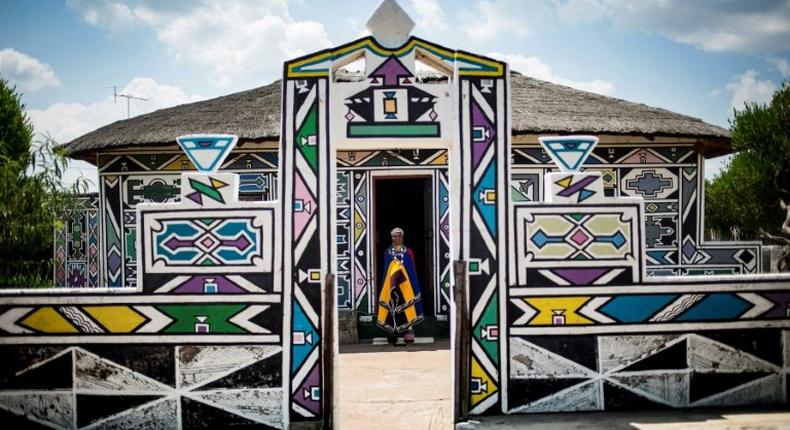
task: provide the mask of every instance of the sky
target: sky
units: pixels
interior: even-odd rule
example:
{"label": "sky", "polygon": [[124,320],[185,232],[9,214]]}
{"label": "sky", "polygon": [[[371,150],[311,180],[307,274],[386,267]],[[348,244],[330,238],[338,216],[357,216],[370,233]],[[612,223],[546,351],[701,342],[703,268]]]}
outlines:
{"label": "sky", "polygon": [[[121,93],[147,99],[129,103],[132,116],[171,106],[219,96],[264,85],[280,78],[283,61],[367,35],[365,23],[380,0],[65,0],[0,0],[0,76],[17,86],[38,135],[47,134],[62,143],[127,116],[125,101],[114,101],[113,86]],[[417,24],[412,34],[452,48],[498,57],[508,61],[512,70],[544,80],[686,114],[726,128],[734,110],[748,102],[765,103],[790,75],[790,0],[402,0],[398,1]],[[65,179],[72,182],[79,174],[96,183],[96,169],[86,162],[73,161]],[[707,178],[719,172],[727,157],[706,161]]]}

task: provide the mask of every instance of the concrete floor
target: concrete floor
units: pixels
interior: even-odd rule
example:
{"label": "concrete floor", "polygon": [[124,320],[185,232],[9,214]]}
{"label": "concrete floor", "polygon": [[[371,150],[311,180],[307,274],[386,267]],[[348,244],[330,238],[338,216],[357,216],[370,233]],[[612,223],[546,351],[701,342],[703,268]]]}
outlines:
{"label": "concrete floor", "polygon": [[407,346],[340,345],[338,378],[339,416],[338,429],[370,429],[387,430],[452,429],[451,355],[448,341],[439,341],[432,344]]}
{"label": "concrete floor", "polygon": [[536,414],[500,417],[477,418],[467,423],[459,424],[456,428],[460,430],[496,429],[501,430],[529,429],[552,430],[613,430],[626,429],[651,430],[790,430],[790,412],[762,410],[754,411],[731,409],[733,410],[710,410],[643,412],[606,412],[551,414]]}
{"label": "concrete floor", "polygon": [[[392,429],[431,430],[452,428],[452,403],[451,357],[448,341],[439,341],[435,344],[406,346],[341,345],[339,360],[339,390],[338,429]],[[608,430],[627,429],[650,430],[790,430],[790,412],[781,410],[751,410],[740,409],[644,412],[605,412],[478,417],[467,423],[458,424],[457,429],[486,429],[509,430],[520,429],[561,430]]]}

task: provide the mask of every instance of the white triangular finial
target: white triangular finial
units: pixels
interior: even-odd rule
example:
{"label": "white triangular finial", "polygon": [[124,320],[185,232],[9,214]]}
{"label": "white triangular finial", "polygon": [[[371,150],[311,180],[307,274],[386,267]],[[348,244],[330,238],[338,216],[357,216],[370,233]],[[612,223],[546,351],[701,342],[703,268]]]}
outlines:
{"label": "white triangular finial", "polygon": [[414,21],[408,15],[395,0],[384,0],[373,13],[367,22],[366,26],[376,40],[383,46],[387,48],[397,48],[403,45],[408,39],[415,25]]}

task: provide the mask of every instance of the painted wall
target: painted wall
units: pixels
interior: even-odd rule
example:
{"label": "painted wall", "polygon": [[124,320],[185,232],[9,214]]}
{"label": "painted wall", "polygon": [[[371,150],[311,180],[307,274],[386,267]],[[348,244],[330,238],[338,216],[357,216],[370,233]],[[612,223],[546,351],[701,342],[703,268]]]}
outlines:
{"label": "painted wall", "polygon": [[[681,275],[723,275],[760,273],[762,253],[760,242],[704,242],[704,176],[702,172],[704,160],[692,144],[652,144],[646,146],[600,143],[584,164],[584,170],[601,172],[606,196],[612,197],[642,197],[645,201],[645,226],[647,275],[652,276]],[[511,179],[514,202],[545,201],[543,181],[545,174],[557,169],[544,150],[536,145],[520,145],[513,148],[513,175]]]}
{"label": "painted wall", "polygon": [[[321,309],[305,311],[295,305],[290,282],[283,282],[281,274],[281,205],[277,202],[240,202],[241,175],[215,172],[236,142],[233,136],[191,136],[178,139],[200,172],[182,173],[176,190],[169,189],[167,198],[179,196],[179,203],[139,203],[134,210],[137,288],[58,289],[29,291],[3,291],[0,297],[0,355],[5,365],[0,375],[0,414],[12,428],[33,428],[40,425],[52,428],[286,428],[301,417],[312,418],[314,426],[320,426],[321,368],[315,359],[324,334],[318,331]],[[165,182],[142,180],[143,186]]]}
{"label": "painted wall", "polygon": [[[653,238],[650,225],[639,222],[652,202],[636,197],[605,197],[606,172],[565,170],[546,174],[542,183],[547,203],[514,203],[515,228],[511,230],[510,283],[501,290],[508,304],[499,325],[506,338],[506,358],[498,371],[507,378],[501,413],[515,413],[651,409],[786,403],[789,399],[785,388],[790,355],[787,329],[790,325],[790,277],[761,275],[737,276],[647,276],[646,255],[653,251],[644,244]],[[482,389],[472,393],[472,402],[490,395]],[[473,387],[485,387],[490,375],[485,374]],[[635,172],[627,168],[619,172],[631,177]],[[665,170],[658,170],[664,177],[672,178]],[[636,174],[643,178],[646,169]]]}
{"label": "painted wall", "polygon": [[[679,275],[746,274],[760,272],[761,244],[754,242],[707,242],[703,240],[704,182],[699,174],[703,160],[691,144],[652,144],[648,146],[603,143],[598,146],[584,165],[584,169],[603,173],[605,195],[612,197],[642,197],[645,201],[646,264],[648,276]],[[98,268],[103,264],[103,276],[118,285],[136,286],[134,236],[135,232],[134,209],[138,203],[180,201],[175,190],[180,182],[178,170],[194,168],[182,154],[157,150],[101,154],[99,158],[102,192],[100,198],[90,200],[84,210],[71,212],[64,218],[65,229],[55,233],[56,286],[91,287],[100,285]],[[339,151],[337,164],[338,308],[356,310],[362,314],[372,314],[374,290],[370,242],[372,177],[380,172],[417,171],[434,176],[434,231],[439,232],[434,245],[435,315],[446,316],[449,281],[449,232],[447,167],[449,155],[445,149],[407,151]],[[234,152],[222,169],[241,174],[240,197],[245,200],[265,201],[275,199],[278,156],[275,148]],[[543,176],[555,169],[543,150],[536,146],[518,145],[512,151],[511,197],[515,203],[544,200]],[[100,242],[104,251],[93,251]]]}
{"label": "painted wall", "polygon": [[54,233],[54,267],[53,278],[55,287],[86,288],[95,288],[101,286],[100,266],[101,262],[100,241],[100,221],[99,200],[98,196],[92,195],[78,198],[80,207],[64,213],[62,227],[56,229]]}

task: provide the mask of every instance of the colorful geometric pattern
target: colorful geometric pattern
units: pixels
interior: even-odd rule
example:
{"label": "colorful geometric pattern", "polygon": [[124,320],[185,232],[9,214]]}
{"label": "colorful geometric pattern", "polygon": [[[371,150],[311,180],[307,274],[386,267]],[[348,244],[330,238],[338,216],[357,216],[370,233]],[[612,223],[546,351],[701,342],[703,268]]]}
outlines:
{"label": "colorful geometric pattern", "polygon": [[[434,176],[434,189],[442,201],[435,216],[440,223],[439,248],[449,245],[449,237],[464,231],[473,235],[446,252],[441,264],[440,282],[449,287],[450,273],[445,263],[449,264],[450,256],[478,262],[479,271],[469,280],[476,332],[486,333],[475,340],[474,358],[488,378],[474,389],[485,389],[485,395],[474,394],[474,412],[481,413],[494,405],[500,400],[498,376],[499,355],[496,325],[497,289],[504,279],[504,259],[497,250],[497,243],[504,243],[506,230],[500,227],[506,211],[506,160],[509,154],[509,133],[503,131],[509,117],[506,100],[507,74],[503,63],[439,47],[412,37],[401,48],[385,49],[370,38],[287,62],[284,80],[284,167],[289,176],[282,178],[286,208],[295,203],[298,211],[309,201],[312,212],[286,220],[285,231],[295,233],[293,250],[284,250],[284,279],[290,279],[289,266],[300,273],[330,270],[331,252],[338,251],[338,260],[343,282],[342,297],[362,309],[373,306],[370,276],[370,192],[371,178],[368,173],[352,168],[364,164],[394,167],[418,164],[447,165],[447,155],[421,149],[428,146],[450,148],[457,124],[452,118],[469,115],[462,131],[458,156],[450,160],[461,174],[459,186],[471,186],[472,192],[454,200],[448,189],[452,186],[446,178]],[[368,74],[364,80],[356,82],[330,81],[328,71],[335,64],[344,65],[364,52]],[[412,67],[418,53],[441,69],[459,74],[448,81],[428,84],[420,83]],[[326,191],[335,161],[335,147],[342,150],[337,156],[337,165],[352,167],[350,174],[341,173],[337,180],[349,200],[329,199]],[[305,309],[319,309],[320,300],[305,302],[299,295],[316,294],[315,287],[300,278],[293,286],[295,302]],[[456,225],[457,231],[449,231],[450,206],[463,209],[467,216]],[[334,211],[333,204],[337,204],[338,235],[320,224]],[[295,397],[292,405],[296,416],[315,417]],[[328,249],[330,236],[349,243],[348,248]],[[391,151],[359,150],[360,142],[373,148],[378,144],[385,150],[395,146],[406,150]],[[409,150],[413,150],[417,159],[424,159],[424,154],[437,154],[433,160],[411,162]],[[313,371],[298,372],[294,390]],[[445,300],[449,299],[449,290],[437,289]],[[329,139],[319,133],[327,130],[336,131]],[[444,312],[448,303],[437,300]],[[457,85],[462,95],[448,85]],[[482,374],[475,368],[475,378]]]}
{"label": "colorful geometric pattern", "polygon": [[215,177],[209,177],[209,183],[204,183],[195,178],[189,178],[189,185],[193,191],[186,195],[185,197],[201,206],[204,206],[203,198],[205,197],[212,201],[216,202],[220,204],[225,204],[225,199],[220,191],[230,185]]}
{"label": "colorful geometric pattern", "polygon": [[[715,288],[699,289],[682,289],[672,285],[650,285],[651,290],[664,292],[645,292],[638,289],[616,294],[606,292],[593,294],[579,289],[562,289],[563,295],[532,295],[530,288],[517,289],[510,296],[512,314],[516,317],[511,330],[512,335],[522,332],[516,327],[532,326],[597,325],[632,324],[650,325],[659,324],[665,329],[667,324],[693,322],[731,322],[735,321],[787,319],[790,292],[783,290],[744,289],[737,283],[729,284],[722,282],[716,284]],[[765,288],[781,288],[781,282],[766,283]]]}
{"label": "colorful geometric pattern", "polygon": [[[761,271],[762,259],[760,244],[756,242],[717,242],[705,241],[700,208],[704,206],[703,179],[699,174],[703,159],[691,144],[680,143],[670,144],[653,142],[647,145],[627,144],[600,144],[595,147],[583,165],[584,173],[600,172],[603,180],[603,192],[608,197],[640,197],[645,199],[645,226],[647,275],[724,274],[757,273]],[[544,179],[545,174],[550,173],[552,158],[539,146],[518,146],[513,149],[513,164],[512,191],[514,201],[549,201],[554,198],[549,190],[553,185]]]}
{"label": "colorful geometric pattern", "polygon": [[578,172],[580,167],[587,159],[598,142],[598,138],[591,136],[557,136],[555,137],[540,137],[539,142],[545,151],[563,172]]}
{"label": "colorful geometric pattern", "polygon": [[427,257],[432,259],[432,279],[435,283],[429,290],[433,295],[433,314],[441,318],[449,318],[451,269],[449,252],[450,236],[449,196],[446,172],[446,150],[414,150],[403,153],[391,151],[338,152],[337,183],[338,187],[336,201],[338,307],[342,309],[354,309],[361,315],[372,315],[375,301],[368,298],[376,296],[376,285],[367,278],[374,266],[372,249],[369,240],[371,234],[370,215],[372,203],[370,186],[373,176],[382,171],[400,170],[409,174],[428,174],[433,185],[431,200],[435,203],[431,229],[435,231],[433,247],[438,251]]}
{"label": "colorful geometric pattern", "polygon": [[[238,295],[233,299],[235,303],[219,303],[211,296],[190,301],[176,300],[164,295],[131,297],[121,296],[111,298],[75,297],[72,303],[64,304],[56,299],[47,301],[36,298],[21,297],[10,301],[9,306],[0,309],[0,343],[38,342],[57,343],[73,343],[68,335],[81,335],[80,342],[98,343],[107,342],[117,338],[115,334],[124,334],[126,343],[240,342],[281,343],[280,322],[271,317],[281,313],[280,296],[276,294]],[[201,340],[193,335],[209,336]],[[242,335],[229,339],[228,335]]]}
{"label": "colorful geometric pattern", "polygon": [[642,236],[641,205],[635,201],[615,204],[608,204],[517,206],[514,212],[515,224],[514,232],[516,238],[522,238],[515,241],[515,272],[518,285],[540,286],[545,285],[602,285],[614,282],[637,283],[642,277],[642,246],[639,242]]}
{"label": "colorful geometric pattern", "polygon": [[390,56],[369,74],[370,83],[376,85],[367,88],[345,99],[348,110],[344,117],[347,121],[347,138],[413,138],[418,137],[437,138],[441,136],[441,130],[438,115],[435,109],[437,98],[430,93],[412,85],[415,80],[414,75],[394,56]]}
{"label": "colorful geometric pattern", "polygon": [[504,128],[509,119],[507,96],[508,80],[506,75],[495,79],[461,79],[459,84],[462,103],[462,115],[468,115],[469,119],[463,121],[461,154],[451,157],[450,162],[461,175],[460,187],[471,185],[471,195],[458,193],[454,196],[456,208],[462,208],[466,215],[460,217],[460,230],[453,230],[456,246],[454,254],[469,262],[468,273],[469,304],[471,311],[472,338],[470,380],[470,412],[476,414],[497,411],[502,399],[500,372],[501,360],[499,300],[504,289],[506,265],[502,246],[507,233],[505,220],[510,183],[504,179],[508,177],[509,134]]}
{"label": "colorful geometric pattern", "polygon": [[[510,266],[515,282],[507,290],[504,319],[507,323],[508,357],[500,371],[508,377],[503,413],[555,412],[733,405],[788,402],[783,382],[788,351],[780,352],[788,334],[777,329],[790,329],[790,293],[787,280],[780,277],[643,278],[643,260],[667,264],[704,264],[716,254],[700,247],[690,235],[679,242],[676,207],[689,208],[697,188],[678,183],[668,167],[603,169],[590,184],[606,175],[620,178],[620,195],[653,198],[646,204],[639,198],[604,197],[597,203],[567,202],[563,205],[551,201],[556,194],[573,187],[573,177],[557,185],[559,173],[545,173],[547,204],[515,204],[515,257]],[[659,160],[655,152],[643,150],[619,154],[615,148],[602,152],[612,160],[622,156],[627,163]],[[683,169],[683,180],[696,181],[696,171]],[[749,250],[737,251],[753,263]],[[603,160],[592,154],[593,165]],[[684,221],[696,214],[683,213]]]}
{"label": "colorful geometric pattern", "polygon": [[330,227],[329,214],[334,202],[326,199],[330,173],[334,174],[334,153],[327,143],[325,132],[327,88],[327,79],[311,79],[303,81],[284,80],[283,122],[286,130],[290,130],[283,140],[284,147],[280,180],[282,206],[287,209],[283,223],[286,236],[282,246],[283,290],[292,297],[290,329],[292,336],[290,351],[291,361],[289,371],[291,392],[289,398],[291,420],[315,420],[323,416],[321,403],[323,363],[321,346],[323,336],[321,319],[323,303],[322,285],[325,274],[334,271],[330,266],[332,250],[329,245]]}
{"label": "colorful geometric pattern", "polygon": [[179,145],[195,166],[200,173],[215,173],[230,153],[237,143],[238,137],[234,135],[186,135],[184,136],[179,136],[176,140]]}
{"label": "colorful geometric pattern", "polygon": [[100,286],[99,281],[100,265],[99,252],[99,219],[98,198],[94,196],[85,196],[78,199],[80,207],[71,210],[64,214],[62,227],[56,229],[54,233],[54,281],[55,287],[79,288],[95,288]]}
{"label": "colorful geometric pattern", "polygon": [[[103,198],[114,203],[136,203],[135,211],[108,204],[105,245],[111,256],[106,261],[108,278],[117,285],[139,278],[135,292],[120,291],[116,294],[21,294],[17,291],[0,298],[0,357],[7,366],[0,378],[0,415],[14,427],[27,428],[37,423],[60,428],[212,428],[225,427],[288,428],[290,416],[284,414],[290,401],[283,389],[292,386],[282,377],[289,371],[292,336],[283,334],[283,327],[290,318],[291,295],[284,295],[274,260],[276,214],[280,209],[276,202],[238,202],[239,177],[230,173],[184,174],[179,181],[129,178],[123,193],[121,175],[103,175]],[[200,144],[226,140],[203,136],[191,153],[197,163],[221,164],[229,144]],[[182,163],[179,157],[139,159],[129,156],[114,158],[106,168],[125,171],[131,163],[141,168]],[[172,198],[170,184],[181,184],[181,203],[139,203],[139,197],[168,201]]]}
{"label": "colorful geometric pattern", "polygon": [[[142,203],[173,203],[184,201],[196,207],[202,207],[188,199],[181,199],[181,171],[194,171],[194,165],[184,153],[162,152],[139,152],[141,153],[99,154],[98,161],[100,184],[100,198],[103,203],[99,233],[104,235],[104,241],[100,243],[99,273],[101,280],[97,285],[137,287],[137,272],[135,239],[136,235],[136,205]],[[276,148],[257,149],[233,152],[222,165],[222,170],[238,173],[238,199],[246,201],[268,201],[276,199],[276,172],[278,157]],[[222,205],[209,198],[204,198],[203,203]],[[230,184],[219,191],[228,193],[234,187]],[[211,175],[227,182],[227,178],[222,174]],[[227,197],[223,194],[224,201],[236,200],[236,196]]]}
{"label": "colorful geometric pattern", "polygon": [[[143,226],[152,225],[150,265],[149,271],[178,266],[221,266],[225,267],[254,266],[260,270],[271,270],[271,258],[264,258],[267,253],[264,243],[264,236],[271,235],[271,228],[266,229],[264,225],[256,225],[254,217],[240,218],[232,216],[174,219],[148,220],[145,216],[142,218]],[[260,217],[267,220],[270,227],[273,222],[270,217]],[[268,261],[268,265],[263,264]]]}
{"label": "colorful geometric pattern", "polygon": [[551,188],[546,191],[547,202],[554,203],[597,203],[604,200],[604,190],[602,176],[600,172],[586,172],[582,174],[551,173],[548,176],[545,184]]}

